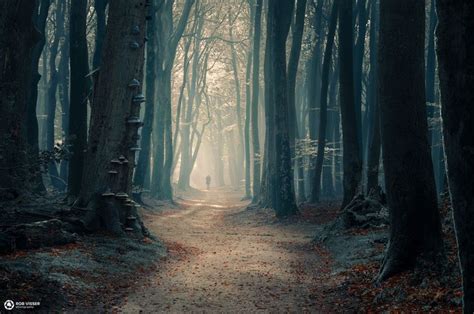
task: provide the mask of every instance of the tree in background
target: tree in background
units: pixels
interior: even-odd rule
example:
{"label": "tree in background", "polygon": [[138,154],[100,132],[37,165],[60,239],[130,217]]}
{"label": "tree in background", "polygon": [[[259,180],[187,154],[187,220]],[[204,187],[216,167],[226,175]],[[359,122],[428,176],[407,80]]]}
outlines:
{"label": "tree in background", "polygon": [[256,0],[256,4],[254,20],[253,54],[252,75],[252,91],[251,120],[252,140],[253,158],[252,156],[253,164],[253,170],[252,203],[256,204],[260,196],[261,165],[259,132],[258,109],[259,91],[260,54],[261,23],[262,7],[262,0]]}
{"label": "tree in background", "polygon": [[319,138],[318,141],[317,156],[312,186],[313,190],[311,194],[311,202],[318,202],[319,200],[321,189],[321,176],[323,168],[325,146],[326,142],[327,126],[328,122],[327,115],[328,92],[329,86],[329,73],[331,62],[331,58],[333,53],[332,49],[334,42],[335,33],[337,24],[338,8],[338,1],[334,1],[331,13],[327,38],[324,56],[322,71],[320,110]]}
{"label": "tree in background", "polygon": [[340,82],[339,86],[341,113],[343,148],[343,187],[344,193],[342,207],[344,207],[361,191],[362,169],[362,161],[359,134],[357,127],[357,121],[354,102],[353,47],[352,8],[352,0],[339,0],[339,40]]}
{"label": "tree in background", "polygon": [[89,94],[89,78],[87,77],[89,70],[87,41],[86,34],[86,29],[88,6],[88,0],[75,0],[71,2],[70,17],[70,97],[69,120],[69,128],[68,133],[72,154],[69,161],[68,180],[68,193],[71,200],[75,198],[79,195],[81,189],[82,177],[84,165],[84,153],[87,143],[87,102]]}

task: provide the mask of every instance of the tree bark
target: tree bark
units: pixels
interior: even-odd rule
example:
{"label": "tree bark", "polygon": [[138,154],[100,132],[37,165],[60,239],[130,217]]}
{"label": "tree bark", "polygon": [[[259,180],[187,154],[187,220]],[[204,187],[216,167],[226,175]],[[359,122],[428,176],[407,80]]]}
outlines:
{"label": "tree bark", "polygon": [[[46,141],[47,141],[46,149],[51,152],[54,150],[55,142],[55,119],[57,98],[56,97],[57,88],[59,81],[59,76],[56,64],[56,60],[59,49],[59,43],[65,32],[64,28],[65,12],[65,3],[59,0],[56,4],[56,12],[55,16],[56,24],[56,29],[54,35],[54,39],[50,49],[49,61],[50,77],[48,86],[47,123]],[[48,171],[51,181],[52,186],[57,189],[63,189],[66,184],[59,176],[56,161],[52,160],[48,165]]]}
{"label": "tree bark", "polygon": [[311,201],[314,202],[319,202],[321,190],[321,176],[323,168],[324,156],[324,152],[326,144],[327,122],[327,108],[328,98],[329,78],[329,74],[331,63],[332,52],[337,22],[338,6],[338,2],[334,1],[331,11],[331,13],[325,50],[323,63],[321,89],[320,112],[320,116],[319,133],[316,164],[312,186]]}
{"label": "tree bark", "polygon": [[463,285],[463,313],[474,313],[474,244],[473,240],[474,222],[474,195],[472,187],[472,180],[474,173],[474,113],[473,109],[474,95],[472,88],[474,84],[474,78],[472,73],[474,46],[472,35],[474,31],[474,22],[472,18],[474,11],[474,2],[456,1],[436,0],[438,17],[437,36],[437,52],[439,68],[443,123],[443,135],[447,160],[448,179],[458,246]]}
{"label": "tree bark", "polygon": [[369,60],[370,62],[369,78],[368,101],[369,118],[368,129],[369,127],[367,146],[368,146],[367,161],[367,185],[366,192],[368,193],[379,185],[378,176],[379,178],[380,158],[381,149],[380,128],[380,114],[378,96],[377,62],[377,46],[378,26],[379,22],[378,18],[379,14],[378,9],[378,2],[373,2],[371,9],[370,38],[369,46],[370,52]]}
{"label": "tree bark", "polygon": [[340,99],[343,142],[343,185],[344,195],[342,205],[344,208],[361,190],[362,166],[361,150],[360,149],[359,133],[357,129],[357,121],[354,102],[353,49],[352,12],[352,0],[337,0],[340,2],[339,7],[339,49],[340,71]]}
{"label": "tree bark", "polygon": [[70,84],[71,88],[70,93],[69,133],[72,155],[69,160],[68,193],[69,197],[76,198],[80,193],[84,164],[84,153],[87,143],[87,104],[89,89],[89,85],[87,76],[89,67],[88,60],[88,53],[86,33],[87,13],[88,11],[87,0],[75,0],[71,2],[70,19]]}
{"label": "tree bark", "polygon": [[363,70],[363,66],[365,45],[365,41],[367,26],[367,17],[366,6],[367,0],[358,0],[357,4],[358,20],[358,34],[354,49],[354,92],[355,98],[354,102],[356,115],[356,117],[359,145],[361,152],[365,151],[363,150],[364,146],[362,132],[362,92]]}
{"label": "tree bark", "polygon": [[103,60],[94,92],[88,145],[80,199],[81,204],[92,209],[86,224],[92,229],[103,229],[122,235],[124,230],[139,235],[143,235],[144,231],[135,207],[128,196],[132,191],[132,177],[135,159],[138,129],[141,125],[139,119],[140,105],[144,100],[141,91],[140,81],[143,75],[146,14],[148,10],[142,0],[115,0],[110,3],[108,21],[103,53]]}
{"label": "tree bark", "polygon": [[415,266],[420,258],[434,262],[439,258],[443,250],[440,219],[437,204],[433,168],[430,156],[425,98],[424,63],[425,15],[425,2],[415,2],[408,0],[385,0],[380,2],[380,34],[378,48],[378,69],[383,159],[388,206],[390,211],[390,238],[384,261],[378,279],[383,280],[395,274]]}
{"label": "tree bark", "polygon": [[[153,125],[155,109],[156,63],[156,15],[158,8],[157,0],[152,0],[149,15],[151,18],[147,24],[147,36],[148,40],[146,48],[146,66],[145,75],[146,91],[145,96],[146,100],[144,118],[144,124],[141,133],[141,149],[138,158],[134,176],[134,184],[139,191],[140,195],[142,190],[149,188],[145,181],[147,171],[149,171],[150,165],[151,141],[151,135],[153,131]],[[139,200],[141,202],[141,196]]]}
{"label": "tree bark", "polygon": [[252,138],[253,158],[252,156],[253,169],[252,204],[256,204],[259,200],[260,194],[261,166],[260,146],[259,135],[259,117],[258,112],[259,90],[260,57],[261,20],[262,10],[262,0],[256,0],[256,4],[254,20],[253,52],[252,77],[252,93],[251,118]]}
{"label": "tree bark", "polygon": [[[61,47],[61,58],[59,64],[58,74],[59,84],[59,95],[61,106],[62,116],[61,121],[61,125],[63,134],[62,139],[64,143],[69,143],[69,106],[70,97],[69,84],[69,76],[70,72],[69,61],[69,55],[70,47],[69,49],[70,39],[69,32],[65,32],[64,41]],[[60,176],[63,182],[68,182],[68,160],[64,159],[66,160],[61,160],[60,169]],[[65,15],[67,16],[69,12],[70,6],[67,1],[65,3]],[[66,185],[63,191],[67,189]]]}
{"label": "tree bark", "polygon": [[0,168],[0,200],[16,198],[24,193],[28,183],[27,170],[27,134],[26,128],[28,100],[26,91],[30,88],[33,78],[32,63],[27,61],[32,59],[34,48],[38,41],[40,36],[33,23],[33,16],[37,7],[34,1],[26,0],[8,0],[0,2],[0,62],[1,66],[0,85],[0,157],[2,166]]}
{"label": "tree bark", "polygon": [[277,217],[283,217],[293,215],[298,212],[295,197],[293,181],[293,175],[289,135],[288,100],[287,90],[288,86],[286,68],[286,41],[291,21],[291,12],[293,11],[294,1],[288,0],[277,2],[269,2],[267,23],[269,23],[267,31],[269,50],[268,61],[266,65],[268,69],[265,74],[271,76],[264,82],[269,85],[265,89],[272,94],[271,100],[267,106],[273,107],[269,115],[270,119],[266,121],[267,125],[274,125],[273,132],[266,136],[271,136],[270,143],[273,143],[267,151],[269,155],[264,157],[268,159],[267,177],[271,185],[267,187],[271,201],[271,205],[275,212]]}
{"label": "tree bark", "polygon": [[[245,118],[244,134],[245,146],[245,199],[251,199],[251,167],[250,154],[251,156],[250,147],[250,130],[251,108],[251,82],[253,51],[251,45],[247,52],[246,72],[245,81],[245,93],[246,97]],[[253,22],[255,13],[254,2],[250,0],[249,5],[250,17],[249,30],[248,34],[250,39],[252,36],[252,22]]]}
{"label": "tree bark", "polygon": [[106,25],[106,8],[108,4],[108,0],[94,0],[94,6],[96,14],[96,27],[95,42],[93,58],[92,64],[93,69],[100,67],[104,39],[105,35]]}
{"label": "tree bark", "polygon": [[38,121],[36,113],[38,98],[38,84],[41,78],[38,70],[39,66],[39,62],[46,42],[45,31],[46,22],[51,4],[51,0],[43,0],[38,1],[39,7],[37,5],[33,19],[34,23],[40,34],[39,40],[36,42],[31,59],[32,65],[33,77],[31,81],[31,85],[26,91],[28,94],[28,112],[26,128],[27,126],[27,144],[28,162],[30,166],[29,172],[31,173],[31,181],[33,184],[33,190],[38,191],[45,191],[44,183],[43,183],[39,160],[39,134]]}

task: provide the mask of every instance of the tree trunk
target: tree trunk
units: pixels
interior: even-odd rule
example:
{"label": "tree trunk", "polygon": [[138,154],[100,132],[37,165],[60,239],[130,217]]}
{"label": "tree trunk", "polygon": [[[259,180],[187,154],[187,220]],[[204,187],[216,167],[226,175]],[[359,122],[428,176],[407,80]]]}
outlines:
{"label": "tree trunk", "polygon": [[[308,120],[309,138],[314,142],[317,140],[318,122],[319,115],[317,114],[318,106],[318,101],[320,100],[321,84],[321,70],[323,42],[324,26],[322,22],[323,18],[323,10],[324,0],[318,0],[315,9],[313,21],[313,28],[315,31],[315,44],[312,50],[309,65],[309,70],[307,75],[308,105]],[[308,178],[314,178],[314,173],[316,161],[314,155],[308,156],[309,162],[309,169]],[[313,180],[308,180],[308,186],[310,193],[309,197],[312,198],[313,185]]]}
{"label": "tree trunk", "polygon": [[105,35],[106,25],[106,8],[109,0],[94,0],[94,6],[96,14],[96,27],[95,42],[93,59],[92,64],[93,69],[100,67],[104,39]]}
{"label": "tree trunk", "polygon": [[0,157],[2,165],[0,169],[0,200],[16,198],[24,193],[28,183],[27,170],[27,157],[26,153],[27,143],[26,127],[28,100],[26,91],[30,88],[33,79],[32,63],[24,61],[32,59],[34,48],[40,36],[33,23],[33,16],[37,7],[34,1],[26,0],[9,0],[0,2],[0,62],[1,66],[0,85]]}
{"label": "tree trunk", "polygon": [[370,62],[368,96],[367,106],[369,111],[369,118],[368,129],[369,127],[367,146],[367,185],[366,192],[368,193],[379,185],[379,173],[381,148],[380,131],[380,114],[378,96],[377,62],[377,42],[379,18],[378,3],[374,2],[371,8],[370,39],[369,45],[370,47]]}
{"label": "tree trunk", "polygon": [[267,177],[271,185],[267,187],[271,201],[271,205],[275,212],[277,217],[283,217],[296,214],[298,210],[295,199],[289,133],[288,102],[287,85],[288,87],[286,68],[286,41],[291,21],[291,12],[293,11],[294,1],[288,0],[277,2],[269,2],[267,23],[269,23],[267,29],[269,58],[267,63],[268,69],[265,74],[270,76],[265,82],[267,86],[266,90],[272,94],[268,107],[273,107],[269,115],[270,119],[266,121],[267,125],[274,125],[273,132],[267,135],[270,139],[270,143],[273,143],[267,151],[269,155],[264,157],[268,159]]}
{"label": "tree trunk", "polygon": [[[250,47],[247,52],[246,74],[245,79],[245,93],[246,97],[245,120],[244,134],[245,146],[245,199],[251,199],[251,169],[250,154],[251,156],[250,147],[250,130],[251,108],[251,84],[250,80],[251,76],[253,54],[252,47]],[[250,39],[252,36],[252,22],[254,19],[255,12],[254,5],[254,1],[249,2],[250,12],[249,32],[248,33]]]}
{"label": "tree trunk", "polygon": [[352,0],[337,0],[340,2],[339,7],[339,49],[340,71],[340,99],[343,142],[343,185],[344,195],[342,205],[344,207],[355,197],[357,193],[361,192],[362,162],[360,146],[360,142],[358,137],[359,133],[357,129],[357,121],[355,109],[354,100],[353,50],[352,11]]}
{"label": "tree trunk", "polygon": [[259,90],[260,55],[261,22],[262,8],[262,0],[257,0],[256,4],[254,20],[253,53],[252,78],[252,96],[251,115],[252,141],[253,155],[252,159],[253,163],[253,182],[252,191],[253,195],[252,200],[252,204],[256,204],[259,200],[260,194],[261,166],[260,146],[259,135],[259,117],[258,112]]}
{"label": "tree trunk", "polygon": [[323,63],[321,89],[320,112],[319,137],[318,140],[317,156],[312,187],[311,200],[313,202],[319,202],[321,187],[321,176],[323,168],[324,156],[324,152],[326,143],[327,123],[327,105],[328,99],[329,77],[330,66],[331,64],[332,50],[337,22],[338,5],[338,1],[334,1],[331,11],[331,15],[330,19]]}
{"label": "tree trunk", "polygon": [[39,136],[38,121],[36,113],[38,98],[38,84],[41,78],[41,76],[38,71],[40,58],[43,51],[46,40],[45,33],[45,27],[51,2],[51,0],[42,0],[37,3],[39,3],[39,8],[37,7],[33,16],[33,20],[36,28],[40,32],[40,36],[34,48],[33,53],[31,58],[33,75],[30,86],[26,91],[28,94],[28,111],[26,128],[27,126],[27,146],[28,162],[30,166],[29,173],[30,171],[32,177],[30,179],[33,184],[33,190],[38,191],[46,191],[43,183],[39,160]]}
{"label": "tree trunk", "polygon": [[141,91],[140,81],[143,75],[146,14],[148,10],[143,1],[139,0],[115,0],[110,3],[108,21],[103,53],[103,60],[94,92],[88,146],[80,199],[82,204],[92,209],[91,213],[87,222],[90,228],[104,229],[121,235],[124,230],[139,235],[145,234],[137,214],[135,205],[128,196],[132,191],[132,177],[135,159],[138,129],[142,124],[139,120],[140,105],[144,100]]}
{"label": "tree trunk", "polygon": [[86,29],[88,6],[88,0],[75,0],[71,2],[70,19],[70,84],[71,88],[70,93],[69,133],[72,155],[69,160],[68,193],[71,198],[76,198],[80,193],[84,164],[84,152],[87,142],[87,102],[89,90],[89,85],[87,76],[89,67],[88,62],[88,54],[86,33]]}
{"label": "tree trunk", "polygon": [[[56,105],[57,101],[56,96],[57,88],[59,80],[59,76],[56,64],[56,60],[59,49],[59,43],[65,32],[64,28],[65,12],[65,3],[59,0],[56,5],[56,13],[55,18],[56,24],[56,28],[53,42],[50,49],[49,61],[50,77],[48,86],[47,123],[46,141],[47,141],[46,149],[50,152],[54,151],[55,141],[55,121]],[[55,160],[52,160],[48,165],[48,171],[51,181],[52,186],[57,189],[64,189],[66,182],[62,181],[59,175]]]}
{"label": "tree trunk", "polygon": [[[146,101],[144,117],[144,124],[141,133],[141,150],[139,154],[134,176],[134,184],[141,194],[141,190],[149,188],[145,183],[146,174],[150,167],[151,135],[153,131],[153,126],[155,106],[155,101],[156,69],[156,23],[157,1],[153,0],[150,10],[151,19],[147,22],[147,36],[148,40],[146,48],[146,68],[145,72],[146,93],[145,95]],[[139,200],[141,202],[141,196]]]}
{"label": "tree trunk", "polygon": [[[69,91],[69,75],[70,71],[69,64],[69,50],[70,52],[69,43],[69,33],[66,31],[64,41],[61,48],[61,56],[58,73],[58,78],[60,83],[59,88],[59,95],[61,106],[62,115],[61,122],[62,130],[63,134],[62,139],[64,143],[69,143],[69,137],[68,133],[69,127],[69,102],[70,98]],[[60,176],[62,180],[67,183],[68,179],[68,160],[64,159],[65,160],[61,160],[60,169]],[[69,9],[70,7],[67,1],[65,4],[65,15],[69,14]],[[62,190],[65,191],[67,186]]]}
{"label": "tree trunk", "polygon": [[[292,27],[292,41],[290,54],[288,62],[288,104],[289,110],[288,114],[289,118],[289,127],[290,147],[294,166],[299,170],[298,163],[298,159],[296,155],[296,141],[300,138],[298,128],[296,101],[296,84],[297,72],[300,58],[305,18],[306,6],[307,0],[298,0],[297,4],[294,23]],[[299,180],[300,175],[298,175],[296,180]],[[295,174],[299,174],[299,172],[295,172]]]}
{"label": "tree trunk", "polygon": [[474,194],[472,190],[472,180],[474,173],[474,114],[473,110],[474,94],[472,87],[474,83],[474,78],[472,74],[474,46],[472,35],[474,31],[474,22],[472,18],[474,11],[474,2],[456,2],[444,0],[437,0],[438,25],[437,30],[437,52],[439,68],[443,123],[443,135],[447,160],[448,178],[450,193],[452,204],[463,284],[463,313],[474,313],[474,244],[473,240],[474,222]]}
{"label": "tree trunk", "polygon": [[359,146],[362,153],[364,150],[364,146],[362,134],[362,91],[363,71],[363,67],[365,44],[365,39],[367,27],[367,17],[366,6],[367,0],[358,0],[357,4],[358,20],[358,34],[357,39],[355,44],[354,57],[354,96],[355,94],[354,103],[355,107]]}
{"label": "tree trunk", "polygon": [[414,266],[421,257],[429,261],[436,261],[443,249],[440,218],[437,206],[433,168],[430,156],[425,98],[424,68],[425,2],[415,2],[408,0],[385,0],[380,2],[380,34],[378,48],[378,69],[383,159],[388,206],[390,211],[390,239],[379,277],[382,280]]}

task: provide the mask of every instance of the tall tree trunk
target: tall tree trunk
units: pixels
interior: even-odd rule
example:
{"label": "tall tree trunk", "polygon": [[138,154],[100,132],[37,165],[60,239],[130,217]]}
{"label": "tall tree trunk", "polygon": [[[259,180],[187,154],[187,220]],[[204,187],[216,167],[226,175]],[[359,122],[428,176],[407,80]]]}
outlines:
{"label": "tall tree trunk", "polygon": [[443,135],[447,160],[448,179],[458,246],[463,285],[463,313],[474,313],[474,244],[473,240],[474,222],[474,194],[472,188],[472,179],[474,175],[474,113],[473,109],[474,97],[472,86],[474,86],[474,78],[472,74],[473,64],[474,43],[471,38],[474,31],[474,22],[472,18],[474,11],[474,2],[438,0],[436,2],[438,15],[437,38],[437,53],[438,59],[443,121]]}
{"label": "tall tree trunk", "polygon": [[339,7],[339,49],[340,71],[340,99],[343,141],[343,185],[344,195],[342,205],[343,208],[352,200],[355,195],[361,191],[362,167],[362,162],[360,146],[360,142],[358,137],[359,133],[357,129],[357,121],[355,109],[354,100],[353,50],[352,11],[352,0],[337,0],[340,2]]}
{"label": "tall tree trunk", "polygon": [[[244,134],[245,144],[245,199],[251,199],[251,169],[250,154],[251,156],[250,147],[250,130],[251,108],[251,80],[252,63],[253,53],[251,46],[247,52],[246,74],[245,79],[245,93],[246,97],[245,120]],[[252,36],[252,23],[254,19],[255,12],[254,5],[254,1],[250,1],[249,4],[250,17],[249,30],[248,34],[250,39]]]}
{"label": "tall tree trunk", "polygon": [[0,155],[2,166],[0,170],[0,200],[16,198],[25,192],[29,179],[27,175],[27,157],[26,153],[27,143],[27,132],[26,127],[27,117],[28,99],[26,91],[30,88],[33,80],[33,75],[32,63],[27,61],[33,58],[34,48],[38,41],[40,36],[33,22],[33,16],[37,8],[35,1],[25,0],[8,0],[0,2],[0,62],[1,66],[0,85]]}
{"label": "tall tree trunk", "polygon": [[88,6],[87,0],[75,0],[71,2],[70,19],[70,84],[71,88],[70,93],[69,133],[72,155],[69,160],[68,193],[71,198],[77,197],[80,193],[84,163],[84,150],[86,149],[87,137],[87,102],[89,89],[89,85],[87,76],[89,67],[88,62],[88,55],[86,33],[86,29]]}
{"label": "tall tree trunk", "polygon": [[[55,142],[55,121],[56,105],[57,101],[56,96],[57,88],[59,80],[59,76],[56,64],[56,60],[59,49],[59,43],[65,32],[64,28],[65,14],[65,3],[62,1],[56,1],[56,12],[55,16],[56,22],[56,28],[53,42],[50,49],[49,63],[50,73],[50,77],[48,86],[47,123],[46,141],[47,141],[46,149],[51,152],[54,150]],[[55,159],[48,164],[48,170],[52,185],[57,189],[64,189],[66,183],[60,179]]]}
{"label": "tall tree trunk", "polygon": [[[308,120],[309,138],[314,142],[317,140],[318,122],[319,117],[317,113],[318,107],[318,101],[320,100],[321,84],[321,70],[323,42],[324,26],[322,22],[323,18],[323,10],[324,0],[318,0],[317,2],[313,2],[315,5],[315,11],[313,21],[312,21],[315,32],[315,46],[312,48],[309,65],[309,70],[307,75],[308,105]],[[309,156],[309,169],[308,178],[313,178],[314,176],[315,165],[316,161],[315,156]],[[308,180],[308,186],[310,193],[309,197],[312,198],[311,192],[313,191],[313,180]]]}
{"label": "tall tree trunk", "polygon": [[38,84],[41,78],[41,76],[38,71],[40,58],[43,51],[46,40],[45,33],[45,28],[51,1],[52,0],[41,0],[35,11],[33,18],[35,26],[40,33],[40,37],[35,46],[31,57],[33,76],[30,87],[26,91],[28,95],[27,125],[27,139],[28,163],[31,165],[29,171],[32,175],[31,181],[33,184],[33,189],[36,191],[44,191],[45,189],[42,178],[40,166],[38,158],[39,156],[39,136],[38,121],[36,113],[38,98]]}
{"label": "tall tree trunk", "polygon": [[106,27],[106,8],[109,0],[94,0],[94,6],[96,14],[96,24],[95,43],[92,64],[93,69],[97,69],[101,63],[101,59]]}
{"label": "tall tree trunk", "polygon": [[366,6],[367,0],[358,0],[357,4],[358,20],[358,34],[357,39],[355,44],[354,57],[354,93],[355,97],[354,102],[355,107],[358,137],[360,149],[362,153],[364,150],[363,148],[364,146],[362,134],[362,92],[363,70],[363,66],[365,47],[365,39],[367,27],[367,17]]}
{"label": "tall tree trunk", "polygon": [[144,234],[144,229],[136,212],[136,208],[128,196],[132,191],[132,176],[137,148],[136,136],[141,125],[139,119],[140,105],[144,101],[143,96],[140,92],[140,82],[143,75],[146,14],[148,10],[143,0],[115,0],[110,3],[108,21],[103,53],[103,60],[94,92],[88,145],[81,192],[81,203],[92,209],[87,222],[89,227],[95,229],[104,229],[119,234],[125,231],[140,235]]}
{"label": "tall tree trunk", "polygon": [[287,86],[288,86],[286,68],[286,41],[291,21],[291,12],[293,11],[294,1],[288,0],[277,2],[269,2],[267,23],[269,23],[267,31],[269,50],[268,61],[266,65],[268,69],[265,74],[271,76],[264,82],[269,85],[265,88],[273,95],[267,107],[273,107],[270,113],[270,119],[266,121],[267,125],[274,125],[273,132],[268,134],[267,137],[271,136],[270,142],[274,144],[266,151],[270,154],[264,158],[268,158],[267,176],[271,185],[266,187],[269,194],[272,208],[274,209],[277,217],[284,217],[297,213],[297,208],[294,191],[292,165],[289,134],[288,101]]}
{"label": "tall tree trunk", "polygon": [[[288,74],[288,104],[289,110],[288,114],[289,118],[289,130],[290,146],[294,167],[298,168],[298,158],[296,158],[296,142],[299,138],[296,103],[296,83],[297,73],[300,57],[305,18],[307,0],[298,0],[296,10],[294,23],[292,27],[292,44],[287,68]],[[299,174],[297,178],[299,181]]]}
{"label": "tall tree trunk", "polygon": [[252,141],[253,155],[252,159],[253,163],[253,170],[252,203],[255,204],[258,202],[260,195],[261,165],[261,163],[259,133],[259,117],[258,113],[259,91],[260,54],[261,23],[262,7],[262,0],[256,0],[256,4],[254,20],[253,52],[252,77],[252,96],[251,115]]}
{"label": "tall tree trunk", "polygon": [[155,101],[156,69],[156,14],[158,7],[157,0],[152,0],[149,15],[151,18],[147,24],[147,36],[148,40],[146,48],[146,67],[145,74],[146,92],[145,96],[146,100],[144,118],[144,124],[141,133],[141,150],[139,154],[134,176],[134,184],[140,191],[149,187],[145,183],[146,174],[150,167],[151,139],[151,135],[153,131],[153,126],[155,106]]}
{"label": "tall tree trunk", "polygon": [[414,266],[421,257],[427,260],[435,261],[442,252],[441,224],[437,204],[433,168],[430,156],[425,98],[424,67],[425,9],[425,3],[406,0],[385,0],[380,2],[380,34],[378,48],[378,69],[383,159],[388,206],[390,211],[390,239],[383,264],[378,279],[383,280],[397,273]]}
{"label": "tall tree trunk", "polygon": [[378,2],[374,1],[371,8],[370,39],[369,45],[370,47],[370,62],[368,96],[369,121],[368,126],[369,130],[367,144],[367,185],[366,192],[368,193],[379,185],[379,173],[381,148],[380,131],[380,114],[378,96],[377,62],[377,42],[379,19]]}
{"label": "tall tree trunk", "polygon": [[153,135],[155,156],[161,158],[155,158],[154,167],[153,184],[156,191],[155,196],[160,199],[171,201],[173,196],[171,181],[171,171],[173,164],[172,121],[171,112],[171,75],[178,44],[181,37],[185,29],[194,0],[186,0],[184,4],[183,9],[176,27],[173,29],[173,0],[165,0],[159,11],[158,23],[160,23],[159,32],[157,39],[157,64],[161,65],[158,69],[157,75],[158,79],[156,89],[160,91],[157,95],[158,114],[155,123],[155,135]]}
{"label": "tall tree trunk", "polygon": [[[69,81],[70,70],[69,63],[70,39],[69,32],[66,32],[64,38],[65,36],[63,43],[61,47],[61,56],[58,73],[60,85],[59,86],[59,96],[61,105],[62,117],[61,121],[62,131],[62,139],[64,143],[69,143],[69,106],[70,97],[69,90]],[[64,159],[65,160],[61,160],[60,169],[60,176],[62,180],[67,183],[68,179],[68,160]],[[69,13],[70,6],[66,0],[65,5],[65,16]],[[67,186],[66,187],[62,190],[66,190]]]}
{"label": "tall tree trunk", "polygon": [[[236,162],[236,167],[242,170],[243,162],[243,155],[244,142],[243,129],[241,107],[241,85],[239,76],[237,55],[234,44],[231,42],[231,61],[233,72],[236,96],[236,117],[238,132],[238,139],[235,158]],[[242,178],[242,174],[239,170],[236,174],[236,179],[239,183],[239,186]],[[233,34],[232,29],[233,25],[229,25],[229,36],[231,41],[233,41]],[[229,14],[229,21],[231,18]]]}
{"label": "tall tree trunk", "polygon": [[321,187],[321,176],[323,168],[324,156],[324,152],[326,144],[327,122],[327,106],[328,98],[329,78],[329,74],[331,63],[332,51],[337,23],[338,7],[338,1],[334,1],[332,7],[324,56],[322,72],[321,92],[320,109],[320,116],[319,133],[316,164],[312,186],[311,201],[314,202],[318,202],[320,197]]}

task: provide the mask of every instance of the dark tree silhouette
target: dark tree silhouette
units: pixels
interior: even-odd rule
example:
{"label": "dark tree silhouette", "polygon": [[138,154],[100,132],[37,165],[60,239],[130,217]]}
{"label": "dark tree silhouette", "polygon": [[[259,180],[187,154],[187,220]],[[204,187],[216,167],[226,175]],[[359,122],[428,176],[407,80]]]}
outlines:
{"label": "dark tree silhouette", "polygon": [[266,121],[267,127],[273,124],[273,132],[268,132],[270,146],[266,151],[267,166],[266,173],[267,179],[266,192],[271,205],[279,218],[297,213],[297,207],[295,199],[289,133],[288,101],[287,86],[286,59],[286,41],[289,30],[294,1],[287,0],[278,2],[268,2],[267,29],[267,41],[265,81],[266,91],[270,93],[267,108],[271,108]]}
{"label": "dark tree silhouette", "polygon": [[465,314],[474,312],[474,244],[473,240],[474,226],[474,194],[472,186],[472,179],[474,175],[474,93],[472,88],[474,84],[474,78],[473,74],[474,64],[472,56],[474,52],[474,44],[472,37],[474,30],[474,21],[472,17],[474,13],[474,2],[437,0],[438,25],[437,30],[437,53],[439,65],[439,74],[441,93],[443,124],[443,135],[447,160],[448,176],[449,187],[451,196],[463,283],[463,310]]}
{"label": "dark tree silhouette", "polygon": [[390,239],[379,277],[382,280],[411,267],[422,257],[435,262],[443,250],[440,220],[435,189],[433,168],[430,156],[425,98],[424,63],[425,15],[425,2],[414,2],[407,0],[386,0],[380,2],[380,30],[378,50],[378,69],[383,159],[388,206],[390,211]]}
{"label": "dark tree silhouette", "polygon": [[72,199],[78,196],[81,188],[83,170],[84,166],[84,153],[87,143],[87,103],[89,92],[89,80],[87,76],[89,67],[86,32],[88,5],[88,0],[76,0],[71,2],[70,17],[70,97],[69,120],[69,127],[68,134],[71,145],[72,155],[69,160],[68,183],[68,194]]}
{"label": "dark tree silhouette", "polygon": [[88,227],[93,229],[102,228],[121,235],[125,231],[142,235],[144,231],[136,211],[136,206],[129,197],[132,192],[132,175],[135,162],[135,155],[138,150],[137,143],[138,128],[142,125],[139,119],[140,107],[144,100],[141,90],[141,83],[143,74],[146,16],[148,10],[143,0],[115,0],[110,3],[108,20],[101,68],[94,92],[88,145],[79,205],[88,206],[91,210],[86,223]]}
{"label": "dark tree silhouette", "polygon": [[339,49],[340,71],[340,98],[343,146],[343,185],[344,195],[342,205],[343,208],[353,199],[355,195],[361,191],[362,165],[361,150],[359,137],[359,133],[357,129],[357,122],[354,99],[353,50],[352,10],[352,0],[339,0]]}
{"label": "dark tree silhouette", "polygon": [[33,16],[37,7],[34,1],[25,0],[19,1],[7,0],[0,2],[0,62],[1,66],[0,79],[0,154],[2,162],[0,169],[0,200],[15,198],[24,193],[27,185],[27,144],[26,129],[28,100],[26,91],[30,88],[33,78],[32,63],[24,60],[32,60],[33,50],[40,36],[33,23]]}

